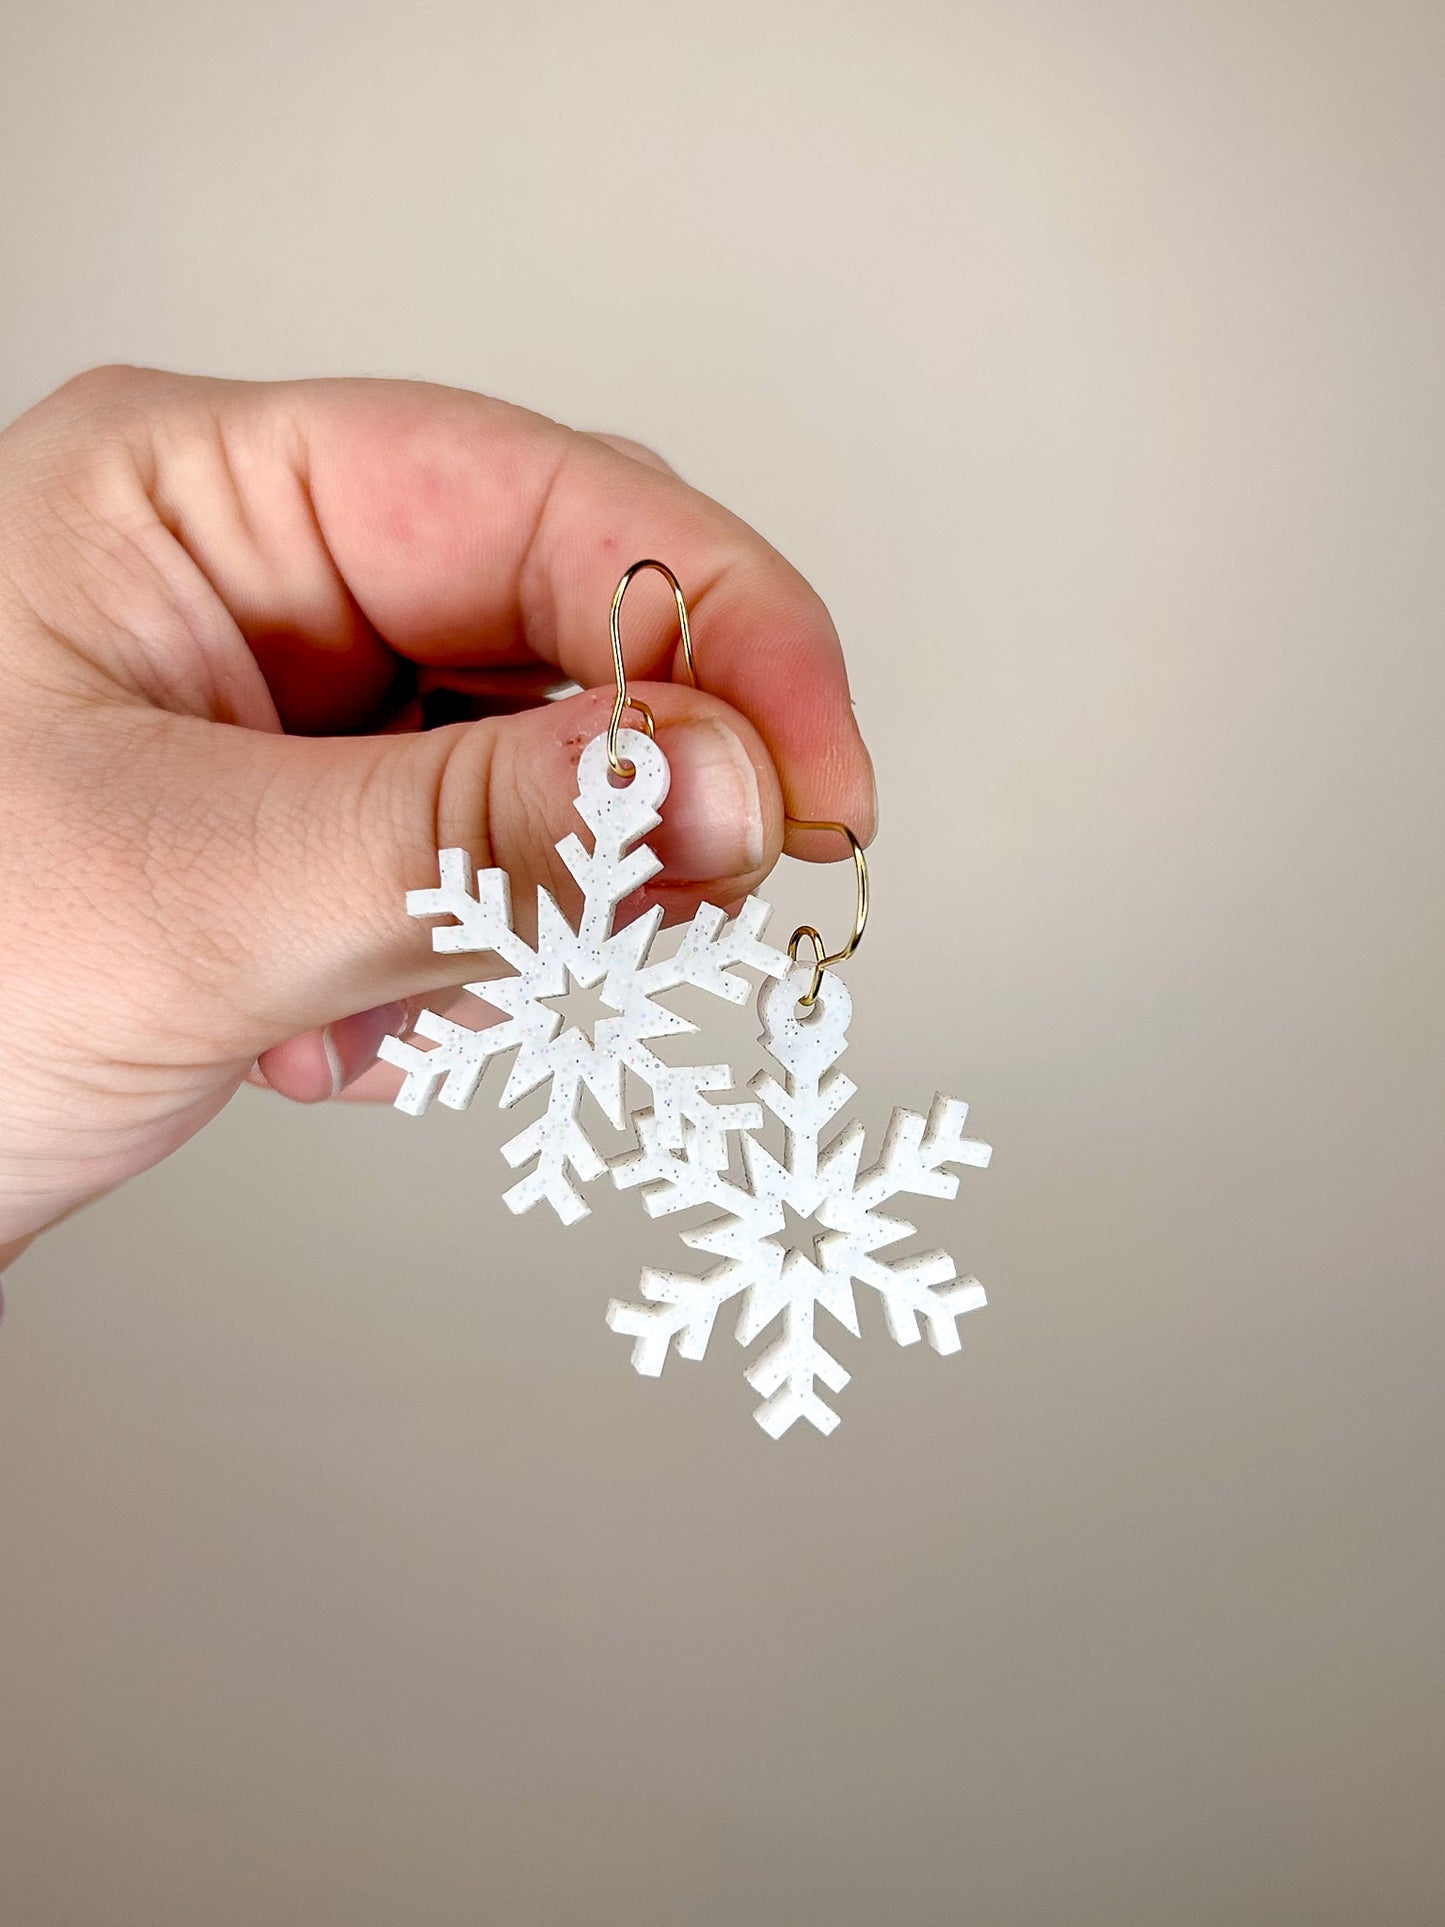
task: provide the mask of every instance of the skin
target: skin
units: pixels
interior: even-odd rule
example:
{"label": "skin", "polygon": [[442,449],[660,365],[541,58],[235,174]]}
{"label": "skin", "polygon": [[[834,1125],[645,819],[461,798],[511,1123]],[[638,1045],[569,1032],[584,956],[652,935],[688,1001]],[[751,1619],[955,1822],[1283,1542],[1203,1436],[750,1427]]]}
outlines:
{"label": "skin", "polygon": [[[510,872],[519,911],[545,882],[570,910],[576,895],[551,846],[570,829],[577,756],[607,721],[613,686],[606,611],[621,570],[644,554],[667,560],[687,591],[701,690],[682,682],[671,594],[655,574],[640,578],[626,601],[623,631],[632,690],[651,707],[674,774],[663,827],[650,840],[666,867],[623,914],[657,901],[676,919],[706,899],[730,905],[762,882],[784,847],[786,817],[843,819],[866,841],[876,820],[870,764],[854,721],[837,633],[818,595],[763,538],[636,443],[586,433],[470,392],[396,381],[236,383],[111,367],[80,376],[0,433],[0,982],[0,1267],[49,1225],[169,1155],[218,1112],[247,1078],[296,1101],[391,1096],[397,1076],[373,1061],[378,1038],[477,969],[431,951],[427,930],[401,913],[403,891],[434,881],[436,848],[457,843]],[[788,829],[789,854],[834,861],[836,839]],[[546,690],[571,681],[587,692],[546,702]]]}

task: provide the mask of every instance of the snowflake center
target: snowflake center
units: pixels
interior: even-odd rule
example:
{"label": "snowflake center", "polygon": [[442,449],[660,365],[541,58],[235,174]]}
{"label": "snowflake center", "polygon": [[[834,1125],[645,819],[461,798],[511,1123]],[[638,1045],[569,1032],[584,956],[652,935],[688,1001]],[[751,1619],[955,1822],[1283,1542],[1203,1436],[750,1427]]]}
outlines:
{"label": "snowflake center", "polygon": [[771,1241],[784,1251],[784,1264],[792,1253],[796,1253],[818,1270],[822,1270],[822,1262],[818,1252],[819,1229],[813,1214],[801,1214],[785,1200],[780,1200],[780,1207],[783,1217],[783,1227],[770,1235]]}
{"label": "snowflake center", "polygon": [[538,1000],[562,1015],[564,1022],[559,1038],[574,1030],[589,1048],[594,1049],[597,1027],[603,1020],[618,1017],[618,1010],[603,1000],[600,987],[582,986],[568,965],[568,990],[560,996]]}

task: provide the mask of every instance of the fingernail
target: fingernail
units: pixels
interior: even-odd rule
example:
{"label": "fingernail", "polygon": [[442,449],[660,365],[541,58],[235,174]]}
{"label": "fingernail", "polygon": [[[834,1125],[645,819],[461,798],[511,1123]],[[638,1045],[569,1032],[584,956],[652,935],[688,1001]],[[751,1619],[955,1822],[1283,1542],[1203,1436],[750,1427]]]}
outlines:
{"label": "fingernail", "polygon": [[647,838],[670,881],[703,882],[740,876],[761,867],[766,854],[763,808],[757,773],[747,749],[733,731],[720,722],[709,720],[662,728],[658,739],[669,761],[672,782],[662,809],[662,825]]}
{"label": "fingernail", "polygon": [[398,1034],[405,1027],[409,1013],[405,1003],[392,1003],[348,1016],[325,1027],[320,1035],[331,1079],[331,1095],[335,1097],[374,1063],[380,1042],[386,1036]]}

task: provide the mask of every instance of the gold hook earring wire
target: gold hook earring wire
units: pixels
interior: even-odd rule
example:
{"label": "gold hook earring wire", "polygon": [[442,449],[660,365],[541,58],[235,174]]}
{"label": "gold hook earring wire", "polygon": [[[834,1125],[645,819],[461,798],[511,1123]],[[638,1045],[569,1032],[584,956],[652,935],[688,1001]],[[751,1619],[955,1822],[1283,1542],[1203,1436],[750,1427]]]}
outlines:
{"label": "gold hook earring wire", "polygon": [[868,920],[870,904],[869,876],[865,852],[853,831],[844,823],[833,821],[807,821],[788,819],[792,827],[833,832],[847,838],[855,866],[856,886],[855,918],[852,932],[846,944],[834,953],[826,954],[820,934],[811,926],[800,926],[793,934],[787,947],[790,961],[797,962],[799,948],[804,939],[811,942],[814,954],[813,975],[807,993],[799,999],[801,1007],[811,1009],[817,1000],[824,972],[853,956],[861,942]]}
{"label": "gold hook earring wire", "polygon": [[[634,562],[621,577],[612,600],[609,624],[617,691],[607,734],[607,757],[614,775],[631,778],[635,768],[618,755],[618,732],[623,713],[630,707],[642,714],[649,738],[655,737],[654,719],[647,705],[629,694],[620,635],[620,611],[628,588],[636,575],[649,570],[662,574],[672,589],[677,610],[682,650],[689,683],[699,689],[685,598],[677,577],[667,565],[651,557]],[[811,926],[799,926],[788,943],[788,958],[796,963],[799,946],[806,939],[812,943],[814,955],[813,976],[807,993],[799,1000],[802,1007],[810,1008],[816,1003],[824,972],[851,957],[860,945],[868,920],[870,903],[869,875],[865,852],[853,831],[842,822],[785,819],[791,827],[836,833],[847,839],[854,862],[857,887],[853,931],[848,941],[838,952],[826,953],[820,934]]]}
{"label": "gold hook earring wire", "polygon": [[648,737],[655,738],[655,725],[651,710],[643,701],[630,697],[620,634],[620,611],[627,591],[637,574],[650,570],[660,573],[672,588],[678,616],[683,654],[691,684],[697,686],[686,604],[681,586],[670,568],[655,559],[647,558],[633,563],[621,577],[612,599],[609,626],[616,685],[616,695],[607,733],[607,759],[613,775],[629,778],[635,773],[633,765],[620,757],[618,750],[618,735],[623,713],[630,707],[642,715]]}

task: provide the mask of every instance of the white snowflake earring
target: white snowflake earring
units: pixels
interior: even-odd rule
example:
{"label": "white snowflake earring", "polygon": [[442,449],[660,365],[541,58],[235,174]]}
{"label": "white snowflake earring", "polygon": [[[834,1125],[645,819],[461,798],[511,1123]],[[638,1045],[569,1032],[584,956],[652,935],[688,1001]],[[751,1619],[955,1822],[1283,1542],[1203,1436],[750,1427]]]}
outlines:
{"label": "white snowflake earring", "polygon": [[[672,956],[650,958],[663,913],[657,906],[621,929],[613,928],[618,904],[663,867],[641,839],[657,825],[669,784],[668,761],[654,740],[652,712],[629,696],[618,626],[622,599],[637,573],[654,568],[674,589],[686,663],[692,662],[685,601],[672,570],[650,559],[633,564],[618,583],[610,614],[617,693],[608,729],[588,743],[579,761],[576,811],[594,838],[590,852],[574,832],[555,847],[584,896],[578,926],[570,926],[547,889],[538,887],[536,944],[528,944],[513,928],[508,875],[498,867],[474,877],[470,856],[459,848],[439,852],[439,886],[407,893],[408,915],[455,919],[432,930],[432,947],[442,953],[494,953],[515,974],[466,984],[464,990],[502,1014],[503,1020],[478,1029],[423,1010],[414,1029],[432,1048],[395,1038],[384,1039],[379,1055],[407,1073],[396,1106],[416,1116],[434,1099],[455,1110],[468,1106],[491,1058],[517,1050],[499,1101],[506,1108],[550,1080],[544,1114],[502,1146],[508,1164],[532,1166],[503,1196],[514,1213],[546,1200],[565,1224],[589,1212],[580,1186],[608,1168],[577,1118],[583,1092],[590,1091],[614,1127],[625,1126],[625,1073],[632,1071],[652,1093],[649,1129],[659,1148],[679,1149],[688,1127],[709,1136],[762,1122],[756,1104],[715,1104],[707,1094],[730,1088],[733,1074],[725,1064],[677,1067],[664,1063],[650,1047],[656,1040],[697,1029],[658,999],[685,985],[741,1004],[751,990],[739,967],[777,978],[788,967],[782,954],[761,940],[771,906],[752,896],[732,920],[713,904],[701,905]],[[608,1011],[589,1036],[548,1005],[574,987],[597,990]],[[619,727],[628,707],[642,715],[647,733]]]}
{"label": "white snowflake earring", "polygon": [[[780,1319],[781,1334],[746,1370],[748,1380],[764,1397],[754,1416],[774,1439],[802,1418],[827,1435],[840,1421],[816,1388],[840,1392],[851,1376],[815,1335],[816,1312],[822,1308],[855,1337],[860,1334],[853,1285],[867,1285],[881,1297],[890,1334],[902,1346],[918,1341],[921,1323],[937,1353],[960,1350],[957,1319],[986,1303],[984,1289],[941,1250],[890,1258],[878,1255],[915,1233],[912,1225],[882,1209],[903,1194],[953,1199],[959,1181],[951,1166],[987,1166],[991,1147],[962,1135],[967,1105],[939,1094],[927,1116],[895,1108],[877,1162],[860,1171],[865,1130],[855,1121],[823,1143],[823,1134],[857,1089],[835,1065],[846,1046],[853,1001],[834,971],[860,942],[868,914],[867,860],[855,836],[842,824],[809,824],[848,836],[857,869],[858,899],[852,939],[831,957],[810,925],[799,928],[788,945],[793,969],[758,992],[763,1044],[784,1072],[784,1082],[760,1071],[750,1088],[784,1128],[784,1156],[776,1159],[750,1125],[742,1135],[743,1174],[731,1176],[727,1123],[688,1122],[680,1149],[662,1118],[644,1112],[638,1120],[641,1149],[612,1161],[619,1186],[642,1185],[645,1208],[654,1217],[708,1204],[719,1214],[681,1235],[682,1243],[720,1259],[703,1275],[648,1268],[640,1279],[641,1304],[612,1301],[607,1318],[612,1330],[634,1338],[633,1365],[643,1375],[660,1375],[671,1344],[683,1359],[702,1359],[721,1305],[742,1298],[736,1338],[747,1346]],[[805,937],[814,947],[811,967],[796,964]]]}

